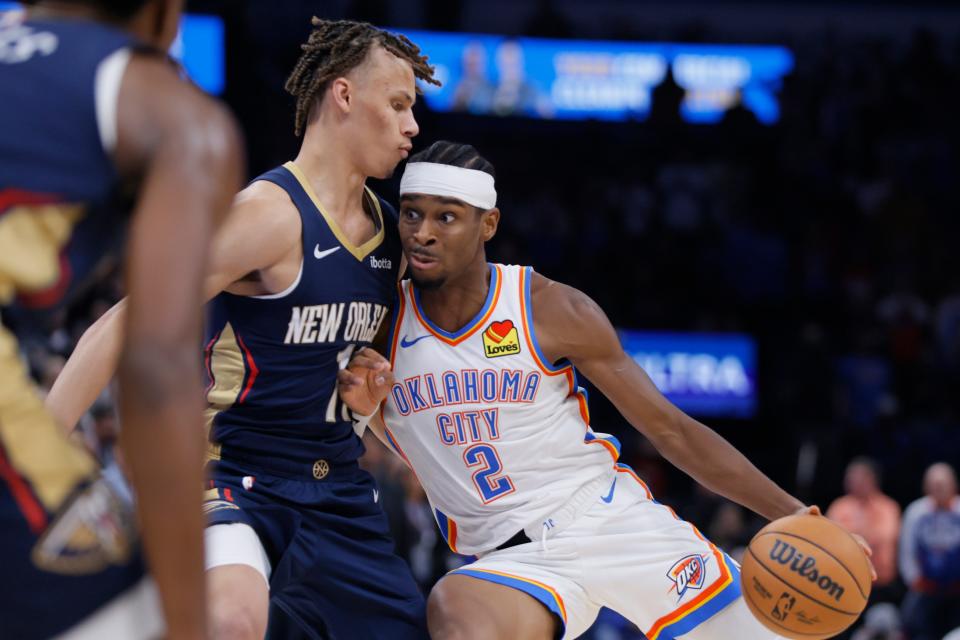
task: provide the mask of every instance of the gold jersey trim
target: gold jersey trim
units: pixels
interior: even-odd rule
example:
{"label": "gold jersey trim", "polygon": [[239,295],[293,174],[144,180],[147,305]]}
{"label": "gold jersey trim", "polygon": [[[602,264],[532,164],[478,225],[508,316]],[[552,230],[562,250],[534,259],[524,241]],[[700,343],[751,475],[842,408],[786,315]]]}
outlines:
{"label": "gold jersey trim", "polygon": [[212,426],[217,414],[233,406],[239,397],[246,372],[244,357],[231,324],[227,323],[209,349],[209,370],[212,376],[212,385],[208,390],[206,396],[208,406],[204,413],[208,443],[207,460],[220,460],[220,445],[210,440]]}
{"label": "gold jersey trim", "polygon": [[364,187],[365,193],[372,204],[379,223],[377,232],[374,237],[358,246],[354,244],[348,239],[332,216],[326,211],[301,170],[294,162],[290,161],[283,165],[297,180],[314,205],[322,215],[331,231],[344,248],[348,250],[358,261],[362,261],[382,243],[385,236],[385,228],[383,214],[377,197],[368,187]]}

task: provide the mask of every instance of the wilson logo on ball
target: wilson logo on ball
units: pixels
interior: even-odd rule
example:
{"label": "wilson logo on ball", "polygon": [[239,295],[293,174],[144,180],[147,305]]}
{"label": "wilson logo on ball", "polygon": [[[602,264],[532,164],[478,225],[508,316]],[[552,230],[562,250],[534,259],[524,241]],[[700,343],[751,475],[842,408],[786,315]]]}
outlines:
{"label": "wilson logo on ball", "polygon": [[782,540],[777,538],[770,552],[770,558],[784,566],[788,565],[791,571],[814,584],[820,589],[839,602],[844,593],[845,589],[829,576],[821,573],[818,569],[816,559],[799,552],[796,547]]}
{"label": "wilson logo on ball", "polygon": [[687,590],[698,590],[702,588],[705,582],[706,574],[706,564],[708,557],[695,554],[687,556],[675,563],[667,573],[667,577],[673,581],[669,591],[675,590],[681,599]]}

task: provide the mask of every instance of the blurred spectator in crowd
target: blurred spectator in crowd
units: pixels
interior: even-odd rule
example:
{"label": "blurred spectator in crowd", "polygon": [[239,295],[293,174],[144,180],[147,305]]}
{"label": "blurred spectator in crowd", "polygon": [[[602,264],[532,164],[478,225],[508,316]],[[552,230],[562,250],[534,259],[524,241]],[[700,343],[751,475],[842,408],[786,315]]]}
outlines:
{"label": "blurred spectator in crowd", "polygon": [[549,102],[540,92],[536,85],[529,81],[526,76],[524,53],[521,44],[515,40],[505,40],[497,48],[495,55],[498,74],[498,82],[492,100],[493,112],[498,115],[536,115],[542,117],[551,117],[552,111]]}
{"label": "blurred spectator in crowd", "polygon": [[[880,491],[880,474],[876,463],[868,458],[861,457],[853,459],[846,469],[844,484],[846,494],[835,500],[828,509],[826,515],[849,531],[863,536],[874,550],[872,559],[878,575],[874,588],[878,591],[891,586],[896,577],[896,546],[899,533],[901,512],[898,503]],[[876,595],[882,599],[885,594],[881,592]]]}
{"label": "blurred spectator in crowd", "polygon": [[685,89],[678,84],[673,73],[672,67],[668,66],[662,82],[651,90],[651,108],[649,118],[650,124],[661,127],[676,128],[682,124],[681,107],[686,95]]}
{"label": "blurred spectator in crowd", "polygon": [[759,122],[753,110],[748,107],[744,101],[744,96],[742,90],[737,89],[734,94],[731,104],[725,112],[721,121],[721,125],[729,128],[732,135],[743,136],[748,132],[750,128],[759,126]]}
{"label": "blurred spectator in crowd", "polygon": [[56,353],[44,354],[40,368],[40,387],[43,392],[47,393],[62,370],[66,362],[64,357]]}
{"label": "blurred spectator in crowd", "polygon": [[403,469],[402,482],[404,490],[403,521],[401,528],[395,535],[398,551],[408,562],[415,578],[426,593],[449,570],[447,559],[449,553],[447,545],[440,534],[434,516],[433,511],[417,478],[409,469]]}
{"label": "blurred spectator in crowd", "polygon": [[749,543],[752,534],[748,528],[743,508],[736,504],[725,500],[715,514],[707,530],[707,535],[710,540],[727,552],[738,561],[742,558],[745,548]]}
{"label": "blurred spectator in crowd", "polygon": [[469,42],[464,48],[462,55],[462,76],[454,91],[453,106],[453,111],[464,111],[475,114],[487,114],[491,111],[495,87],[487,76],[487,52],[482,42],[478,41]]}
{"label": "blurred spectator in crowd", "polygon": [[[679,512],[682,518],[706,531],[726,499],[712,492],[696,482],[692,489],[691,495],[683,501],[679,508]],[[650,487],[650,482],[638,471],[638,475],[645,479],[646,484]],[[654,493],[655,496],[660,494]]]}
{"label": "blurred spectator in crowd", "polygon": [[879,603],[870,607],[863,615],[863,622],[851,636],[851,640],[903,640],[904,636],[901,629],[901,621],[900,614],[896,606],[890,603]]}
{"label": "blurred spectator in crowd", "polygon": [[937,345],[941,357],[946,364],[955,369],[960,365],[960,277],[954,282],[953,291],[941,300],[936,312],[936,331]]}
{"label": "blurred spectator in crowd", "polygon": [[113,404],[107,397],[97,401],[89,412],[90,420],[84,422],[82,429],[83,436],[88,449],[99,454],[115,446],[119,433],[119,426],[117,422],[117,416]]}
{"label": "blurred spectator in crowd", "polygon": [[960,501],[954,469],[945,463],[937,463],[928,468],[924,477],[924,496],[910,504],[905,513],[900,546],[900,570],[909,590],[903,604],[904,624],[911,640],[937,640],[960,625]]}
{"label": "blurred spectator in crowd", "polygon": [[930,310],[926,302],[921,298],[908,278],[903,274],[899,274],[893,291],[878,302],[876,310],[878,319],[886,329],[889,342],[889,351],[896,361],[912,363],[919,357],[922,349],[925,329],[930,317]]}

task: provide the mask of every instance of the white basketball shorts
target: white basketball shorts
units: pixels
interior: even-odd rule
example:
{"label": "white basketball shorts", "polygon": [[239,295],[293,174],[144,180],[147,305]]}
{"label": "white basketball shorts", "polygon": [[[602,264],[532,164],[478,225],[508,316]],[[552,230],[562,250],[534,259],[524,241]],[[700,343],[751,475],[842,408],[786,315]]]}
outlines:
{"label": "white basketball shorts", "polygon": [[608,494],[601,496],[594,505],[557,533],[528,526],[526,532],[531,542],[484,554],[475,562],[451,572],[519,589],[537,599],[564,623],[564,638],[575,638],[590,628],[601,607],[608,607],[632,621],[651,640],[665,640],[681,637],[692,640],[772,640],[779,637],[766,629],[752,616],[741,597],[739,567],[734,561],[700,534],[694,526],[678,518],[672,509],[655,501],[644,483],[627,465],[619,465]]}

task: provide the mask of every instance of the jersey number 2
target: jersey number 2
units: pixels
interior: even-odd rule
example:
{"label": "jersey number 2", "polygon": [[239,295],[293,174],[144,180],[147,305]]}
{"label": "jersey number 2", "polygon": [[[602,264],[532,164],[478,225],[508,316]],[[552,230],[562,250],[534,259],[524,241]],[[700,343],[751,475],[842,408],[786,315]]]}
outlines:
{"label": "jersey number 2", "polygon": [[487,504],[505,495],[513,492],[515,488],[509,477],[505,475],[500,475],[502,471],[502,465],[498,455],[493,446],[481,443],[473,445],[464,451],[463,458],[468,468],[480,466],[478,470],[473,473],[473,481],[481,496],[483,503]]}

